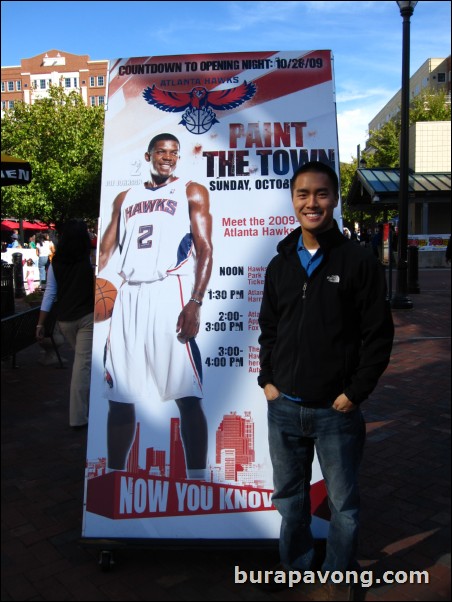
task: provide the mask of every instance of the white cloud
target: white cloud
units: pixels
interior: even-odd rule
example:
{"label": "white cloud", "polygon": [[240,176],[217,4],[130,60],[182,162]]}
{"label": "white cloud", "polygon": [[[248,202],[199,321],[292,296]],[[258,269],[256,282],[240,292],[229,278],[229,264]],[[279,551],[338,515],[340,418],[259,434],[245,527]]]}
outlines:
{"label": "white cloud", "polygon": [[339,151],[340,162],[349,163],[353,157],[357,158],[357,145],[361,145],[361,152],[365,147],[365,143],[367,138],[368,124],[377,112],[376,105],[371,105],[360,108],[338,112],[337,119],[338,129]]}
{"label": "white cloud", "polygon": [[364,88],[356,82],[348,85],[341,85],[341,90],[337,92],[336,97],[338,103],[343,103],[366,99],[367,100],[372,99],[372,103],[379,102],[384,104],[396,93],[386,88]]}

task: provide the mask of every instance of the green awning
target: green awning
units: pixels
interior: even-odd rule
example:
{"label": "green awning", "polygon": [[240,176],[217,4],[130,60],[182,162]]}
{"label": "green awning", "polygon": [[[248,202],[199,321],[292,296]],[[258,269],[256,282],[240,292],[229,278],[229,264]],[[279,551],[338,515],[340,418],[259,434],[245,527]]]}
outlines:
{"label": "green awning", "polygon": [[[389,205],[397,204],[399,200],[400,170],[377,168],[373,169],[361,168],[356,171],[346,202],[351,207],[362,207],[371,204],[383,203]],[[451,172],[431,173],[419,173],[409,172],[409,199],[422,199],[427,197],[431,200],[445,201],[450,197],[451,185]]]}

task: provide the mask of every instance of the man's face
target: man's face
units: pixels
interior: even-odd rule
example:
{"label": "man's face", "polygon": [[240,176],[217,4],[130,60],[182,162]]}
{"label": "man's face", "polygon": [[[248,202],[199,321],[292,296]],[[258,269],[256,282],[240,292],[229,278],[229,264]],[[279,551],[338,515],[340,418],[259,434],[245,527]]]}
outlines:
{"label": "man's face", "polygon": [[331,228],[333,224],[333,212],[338,203],[338,198],[335,193],[333,185],[329,178],[326,174],[313,172],[306,172],[297,177],[293,190],[292,198],[295,214],[303,230],[309,232],[314,236],[322,232]]}
{"label": "man's face", "polygon": [[150,153],[145,153],[145,157],[146,161],[151,163],[150,171],[152,175],[165,180],[171,176],[175,170],[179,156],[179,146],[177,142],[172,140],[158,140]]}

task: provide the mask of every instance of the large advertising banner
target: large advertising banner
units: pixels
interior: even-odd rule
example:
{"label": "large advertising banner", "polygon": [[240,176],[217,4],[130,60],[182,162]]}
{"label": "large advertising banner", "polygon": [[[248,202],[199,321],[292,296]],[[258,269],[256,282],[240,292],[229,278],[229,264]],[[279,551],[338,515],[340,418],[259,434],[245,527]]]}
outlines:
{"label": "large advertising banner", "polygon": [[[277,243],[298,226],[291,204],[290,179],[297,168],[309,160],[321,160],[339,171],[333,73],[330,50],[143,57],[111,61],[104,145],[96,307],[84,507],[83,536],[91,538],[226,539],[278,539],[281,520],[271,501],[273,487],[267,437],[266,400],[257,382],[259,367],[258,320],[266,267],[276,252]],[[316,460],[313,469],[311,498],[314,536],[325,537],[329,518],[322,474]],[[191,335],[199,320],[199,331],[195,339]]]}

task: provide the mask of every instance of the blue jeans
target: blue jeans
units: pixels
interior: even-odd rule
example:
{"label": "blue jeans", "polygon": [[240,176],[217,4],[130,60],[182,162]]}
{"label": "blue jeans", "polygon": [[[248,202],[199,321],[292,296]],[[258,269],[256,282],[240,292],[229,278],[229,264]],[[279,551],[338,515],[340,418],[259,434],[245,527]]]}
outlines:
{"label": "blue jeans", "polygon": [[46,267],[49,257],[47,256],[39,256],[38,261],[38,265],[40,277],[40,280],[41,284],[47,283],[46,282]]}
{"label": "blue jeans", "polygon": [[333,409],[330,404],[324,407],[300,405],[281,395],[277,399],[268,402],[269,445],[273,468],[274,492],[272,497],[273,503],[282,517],[279,546],[281,562],[287,568],[299,570],[310,570],[314,558],[313,539],[311,531],[310,483],[315,449],[328,493],[328,500],[331,513],[326,555],[322,570],[344,570],[356,568],[359,520],[359,506],[358,475],[365,437],[365,424],[359,408],[349,413],[342,413]]}

